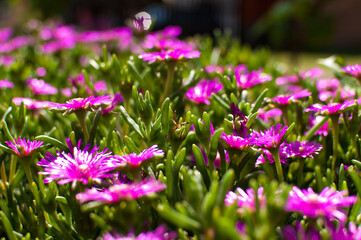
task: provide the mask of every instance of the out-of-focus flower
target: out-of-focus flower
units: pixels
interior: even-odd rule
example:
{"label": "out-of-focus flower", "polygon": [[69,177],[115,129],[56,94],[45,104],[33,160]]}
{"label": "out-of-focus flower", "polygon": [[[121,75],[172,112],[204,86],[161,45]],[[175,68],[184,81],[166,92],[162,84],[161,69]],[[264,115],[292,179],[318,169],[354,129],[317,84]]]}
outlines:
{"label": "out-of-focus flower", "polygon": [[[266,149],[261,148],[262,152],[262,153],[257,159],[255,165],[257,167],[267,162],[271,164],[272,164],[274,163],[274,159],[271,153]],[[281,144],[279,154],[280,161],[281,163],[286,165],[289,163],[289,159],[287,155],[284,150],[285,144],[283,144],[285,143]]]}
{"label": "out-of-focus flower", "polygon": [[132,153],[128,155],[122,156],[116,155],[111,158],[113,158],[113,162],[115,165],[124,169],[133,169],[141,167],[144,164],[148,162],[151,158],[156,157],[162,157],[164,156],[164,152],[162,150],[158,149],[157,145],[154,145],[148,149],[145,150],[138,154],[134,153]]}
{"label": "out-of-focus flower", "polygon": [[216,93],[221,90],[223,86],[217,79],[215,80],[206,80],[204,79],[199,82],[195,87],[191,88],[186,92],[185,97],[186,97],[192,101],[198,103],[203,103],[209,105],[210,103],[209,98],[213,97],[212,96],[212,93]]}
{"label": "out-of-focus flower", "polygon": [[0,42],[4,42],[8,40],[12,35],[13,34],[13,30],[10,28],[2,28],[4,29],[0,29]]}
{"label": "out-of-focus flower", "polygon": [[300,78],[303,80],[307,79],[305,78],[309,78],[313,79],[318,77],[322,75],[323,73],[322,69],[318,68],[312,68],[314,69],[304,70],[299,72],[299,76],[297,75],[282,76],[277,78],[276,80],[276,84],[279,85],[294,83],[298,83],[300,81],[299,77]]}
{"label": "out-of-focus flower", "polygon": [[[228,206],[233,204],[236,202],[238,207],[240,208],[247,209],[253,212],[256,210],[256,198],[255,194],[254,189],[250,188],[247,189],[246,192],[242,189],[238,187],[237,189],[236,187],[236,193],[231,191],[228,192],[225,198],[225,205]],[[263,187],[259,187],[257,191],[257,194],[259,205],[261,208],[266,206],[266,197],[263,193],[264,191]]]}
{"label": "out-of-focus flower", "polygon": [[121,94],[119,93],[118,93],[114,95],[112,102],[109,106],[103,109],[102,110],[102,114],[109,114],[116,106],[117,105],[124,100]]}
{"label": "out-of-focus flower", "polygon": [[205,67],[205,72],[208,73],[215,73],[219,72],[219,73],[223,74],[224,71],[222,66],[210,65],[209,65]]}
{"label": "out-of-focus flower", "polygon": [[308,158],[307,157],[313,158],[313,155],[318,154],[323,148],[323,146],[315,142],[303,141],[302,142],[296,141],[297,142],[285,143],[283,150],[287,156],[288,157]]}
{"label": "out-of-focus flower", "polygon": [[313,94],[306,89],[300,92],[288,95],[280,95],[273,98],[268,101],[277,107],[288,105],[295,102],[296,100],[297,99],[310,96]]}
{"label": "out-of-focus flower", "polygon": [[137,236],[134,235],[134,233],[129,233],[126,235],[121,235],[115,232],[110,233],[106,233],[103,237],[99,238],[99,240],[169,240],[174,239],[178,236],[176,232],[167,232],[167,229],[165,225],[159,225],[154,231],[144,232],[141,233]]}
{"label": "out-of-focus flower", "polygon": [[12,81],[4,80],[0,80],[0,88],[12,88],[14,87],[14,83],[10,82]]}
{"label": "out-of-focus flower", "polygon": [[267,74],[263,73],[262,69],[255,71],[248,72],[241,65],[237,67],[236,66],[235,73],[237,84],[241,89],[248,89],[254,86],[254,85],[266,82],[272,80],[272,76],[271,76]]}
{"label": "out-of-focus flower", "polygon": [[91,182],[95,182],[100,183],[103,179],[114,176],[108,172],[117,167],[111,163],[110,152],[106,149],[98,153],[99,147],[95,146],[90,150],[90,143],[82,150],[80,149],[81,141],[79,141],[78,146],[72,146],[70,139],[67,139],[67,143],[70,151],[70,153],[61,152],[57,152],[56,156],[54,156],[48,152],[36,165],[44,167],[44,171],[38,173],[47,176],[44,180],[44,183],[48,183],[59,179],[58,184],[65,184],[71,182],[80,182],[85,185]]}
{"label": "out-of-focus flower", "polygon": [[9,66],[15,62],[14,58],[11,56],[0,56],[0,66],[3,65],[5,66]]}
{"label": "out-of-focus flower", "polygon": [[[321,122],[324,118],[323,116],[315,116],[311,115],[309,119],[310,128],[311,128]],[[317,130],[314,134],[315,135],[321,135],[326,136],[328,135],[328,131],[330,130],[328,126],[328,122],[325,123],[325,124],[321,126],[321,128]],[[304,133],[307,134],[307,132]]]}
{"label": "out-of-focus flower", "polygon": [[32,141],[28,139],[26,139],[17,138],[14,142],[10,141],[5,141],[5,144],[9,147],[10,147],[13,152],[19,157],[28,157],[33,155],[37,150],[39,148],[43,145],[43,142],[42,141],[38,141],[36,140]]}
{"label": "out-of-focus flower", "polygon": [[45,68],[44,67],[40,67],[36,69],[36,72],[37,76],[42,77],[44,77],[45,76],[47,72]]}
{"label": "out-of-focus flower", "polygon": [[[282,110],[281,110],[278,108],[273,108],[273,109],[266,111],[264,109],[260,109],[258,115],[256,116],[266,122],[269,122],[272,117],[272,119],[274,118],[282,116]],[[277,122],[276,119],[275,122]]]}
{"label": "out-of-focus flower", "polygon": [[26,108],[33,110],[39,109],[43,109],[46,107],[51,107],[55,106],[53,102],[45,101],[39,101],[34,99],[28,98],[16,97],[12,99],[15,105],[21,105],[22,102]]}
{"label": "out-of-focus flower", "polygon": [[101,105],[105,105],[109,104],[113,101],[112,100],[110,95],[104,95],[106,96],[101,96],[97,97],[91,96],[87,98],[75,98],[70,100],[65,103],[61,104],[53,104],[55,105],[50,108],[53,109],[66,110],[65,114],[68,114],[78,110],[86,110],[95,111],[95,108],[100,106]]}
{"label": "out-of-focus flower", "polygon": [[340,114],[345,111],[351,108],[355,105],[355,101],[354,100],[350,100],[343,103],[330,103],[326,105],[322,105],[317,103],[310,106],[309,108],[305,109],[305,112],[309,112],[311,111],[316,112],[322,115],[327,115]]}
{"label": "out-of-focus flower", "polygon": [[319,231],[311,227],[307,233],[305,230],[300,223],[301,222],[297,222],[295,228],[291,226],[287,226],[282,229],[282,234],[285,239],[286,240],[320,240],[322,239]]}
{"label": "out-of-focus flower", "polygon": [[361,65],[359,64],[355,64],[353,65],[349,65],[343,68],[342,70],[346,73],[350,74],[351,75],[358,79],[361,79]]}
{"label": "out-of-focus flower", "polygon": [[281,141],[288,128],[287,126],[282,127],[281,123],[276,125],[277,126],[272,126],[271,128],[266,130],[262,132],[262,131],[257,132],[257,131],[253,132],[252,136],[254,139],[254,145],[258,146],[259,147],[264,148],[268,150],[274,149],[279,147],[282,143]]}
{"label": "out-of-focus flower", "polygon": [[355,93],[354,91],[350,91],[343,88],[342,87],[339,81],[340,80],[333,78],[335,79],[318,79],[316,83],[316,87],[319,93],[318,96],[321,101],[326,101],[337,96],[339,93],[339,97],[342,101],[343,100],[355,97]]}
{"label": "out-of-focus flower", "polygon": [[157,60],[162,61],[179,61],[184,59],[188,59],[199,58],[201,53],[197,50],[181,49],[176,49],[166,50],[162,49],[161,52],[145,53],[144,52],[138,57],[140,58],[151,63],[157,61]]}
{"label": "out-of-focus flower", "polygon": [[234,148],[242,150],[247,150],[253,143],[253,138],[245,138],[238,136],[232,135],[228,135],[224,133],[221,134],[221,139],[222,139],[232,148]]}
{"label": "out-of-focus flower", "polygon": [[294,186],[290,192],[285,208],[286,211],[294,211],[299,212],[308,217],[316,218],[324,216],[329,220],[334,219],[338,219],[341,223],[345,223],[347,218],[344,212],[340,211],[341,208],[345,208],[350,206],[354,204],[357,200],[357,196],[352,196],[344,197],[348,193],[345,191],[336,191],[328,187],[323,189],[320,194],[315,193],[311,188],[306,189],[302,190],[295,186]]}
{"label": "out-of-focus flower", "polygon": [[41,79],[38,79],[32,78],[27,80],[27,84],[28,86],[35,95],[52,95],[57,93],[58,91],[58,89]]}
{"label": "out-of-focus flower", "polygon": [[152,195],[165,189],[167,187],[159,181],[155,181],[154,179],[147,179],[140,182],[136,182],[128,184],[122,183],[117,183],[111,186],[107,189],[101,190],[94,188],[85,190],[85,192],[77,194],[76,197],[80,203],[91,201],[98,201],[108,203],[116,203],[122,200],[134,200],[143,197]]}

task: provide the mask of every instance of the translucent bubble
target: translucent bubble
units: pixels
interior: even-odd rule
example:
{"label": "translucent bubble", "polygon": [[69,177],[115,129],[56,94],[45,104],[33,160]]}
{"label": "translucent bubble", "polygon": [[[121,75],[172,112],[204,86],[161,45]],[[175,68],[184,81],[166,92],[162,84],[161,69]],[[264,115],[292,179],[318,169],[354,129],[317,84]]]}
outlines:
{"label": "translucent bubble", "polygon": [[139,13],[135,15],[135,19],[133,21],[134,28],[138,30],[139,31],[145,31],[149,29],[151,25],[152,22],[150,14],[149,14],[146,12],[139,12]]}

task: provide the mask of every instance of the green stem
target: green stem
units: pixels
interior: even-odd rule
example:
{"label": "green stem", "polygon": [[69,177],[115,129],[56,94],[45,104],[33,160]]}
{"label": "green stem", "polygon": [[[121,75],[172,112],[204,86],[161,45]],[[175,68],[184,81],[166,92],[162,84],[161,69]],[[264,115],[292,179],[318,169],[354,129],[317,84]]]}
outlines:
{"label": "green stem", "polygon": [[357,141],[355,137],[353,137],[352,140],[353,148],[354,146],[356,157],[355,155],[356,159],[360,159],[360,155],[358,150]]}
{"label": "green stem", "polygon": [[[33,180],[30,167],[30,163],[25,163],[25,162],[21,165],[23,165],[26,175],[28,182],[30,185],[31,186],[34,181]],[[26,161],[30,159],[22,159]]]}
{"label": "green stem", "polygon": [[78,119],[81,127],[83,131],[85,140],[88,141],[89,137],[89,135],[86,124],[86,119],[87,111],[85,110],[79,110],[75,112]]}
{"label": "green stem", "polygon": [[55,223],[56,225],[59,229],[66,237],[68,239],[74,239],[69,232],[69,230],[65,228],[63,224],[59,219],[55,211],[54,211],[50,213],[50,216]]}
{"label": "green stem", "polygon": [[285,125],[287,126],[291,125],[290,124],[288,113],[288,106],[286,105],[284,106],[281,107],[281,108],[283,120]]}
{"label": "green stem", "polygon": [[279,148],[276,148],[270,151],[274,159],[277,173],[278,177],[278,179],[280,182],[284,182],[284,179],[283,172],[280,160],[279,153]]}
{"label": "green stem", "polygon": [[169,95],[171,91],[173,83],[173,79],[175,70],[175,62],[168,62],[167,66],[168,68],[167,73],[167,77],[165,86],[163,95],[160,100],[161,100],[160,103],[161,105],[164,101]]}
{"label": "green stem", "polygon": [[339,127],[338,122],[339,116],[338,114],[336,115],[332,115],[331,117],[333,132],[333,151],[332,164],[332,168],[334,180],[335,180],[336,174],[336,164],[338,153],[339,132]]}
{"label": "green stem", "polygon": [[297,186],[301,188],[303,183],[303,173],[304,175],[303,171],[305,160],[303,159],[299,159],[299,167],[298,171]]}

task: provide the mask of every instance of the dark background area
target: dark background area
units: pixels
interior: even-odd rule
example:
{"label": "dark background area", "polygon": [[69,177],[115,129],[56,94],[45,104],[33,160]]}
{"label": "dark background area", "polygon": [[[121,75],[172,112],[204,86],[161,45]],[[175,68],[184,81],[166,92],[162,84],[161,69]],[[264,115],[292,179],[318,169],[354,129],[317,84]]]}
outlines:
{"label": "dark background area", "polygon": [[361,1],[357,0],[78,0],[74,1],[66,0],[59,1],[49,0],[0,0],[0,27],[11,26],[20,26],[32,18],[44,20],[51,18],[60,19],[66,24],[73,24],[85,29],[107,29],[113,27],[125,25],[125,21],[141,11],[149,12],[154,20],[154,30],[161,29],[168,25],[178,25],[182,27],[184,36],[207,33],[211,34],[216,27],[223,30],[230,29],[234,37],[239,37],[243,43],[247,43],[254,47],[265,45],[275,50],[310,51],[361,53],[361,16],[359,12],[361,8]]}

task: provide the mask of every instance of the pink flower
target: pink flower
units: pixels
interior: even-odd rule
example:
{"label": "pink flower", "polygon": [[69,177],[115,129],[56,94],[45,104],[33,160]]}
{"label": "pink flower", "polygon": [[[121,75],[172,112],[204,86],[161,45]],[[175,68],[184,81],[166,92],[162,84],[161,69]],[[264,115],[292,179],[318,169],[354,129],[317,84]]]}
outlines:
{"label": "pink flower", "polygon": [[28,139],[23,138],[25,139],[17,138],[19,139],[15,139],[15,142],[9,141],[5,141],[6,145],[10,147],[15,154],[19,157],[28,157],[33,155],[39,147],[40,148],[43,144],[43,142],[34,140],[35,141],[31,141]]}
{"label": "pink flower", "polygon": [[109,114],[116,106],[118,104],[124,100],[120,93],[118,93],[114,95],[111,105],[110,105],[107,107],[103,109],[102,110],[102,114]]}
{"label": "pink flower", "polygon": [[[320,135],[327,136],[330,129],[328,127],[328,122],[325,123],[325,124],[321,126],[321,128],[317,130],[314,134],[315,135]],[[324,119],[324,117],[322,116],[310,116],[309,121],[310,125],[310,129],[311,128],[316,125]],[[307,132],[304,133],[307,134]]]}
{"label": "pink flower", "polygon": [[323,216],[330,220],[334,219],[338,219],[341,223],[345,222],[347,218],[344,212],[340,211],[340,208],[348,207],[352,205],[357,201],[357,197],[353,196],[345,197],[347,193],[346,191],[336,191],[328,187],[323,189],[320,194],[315,193],[311,188],[300,190],[298,187],[294,186],[290,192],[285,208],[286,211],[294,211],[299,212],[308,217],[316,218]]}
{"label": "pink flower", "polygon": [[270,98],[270,102],[274,104],[275,105],[279,106],[283,106],[287,105],[296,101],[296,99],[302,98],[305,97],[311,96],[311,94],[313,94],[306,89],[302,91],[297,93],[294,93],[290,95],[280,95],[275,97],[271,99]]}
{"label": "pink flower", "polygon": [[36,72],[37,76],[42,77],[44,77],[45,76],[47,72],[45,68],[44,67],[40,67],[36,69]]}
{"label": "pink flower", "polygon": [[248,149],[253,143],[253,139],[251,138],[244,138],[239,136],[233,135],[228,135],[224,133],[221,134],[221,139],[222,139],[232,148],[234,148],[242,150],[242,151]]}
{"label": "pink flower", "polygon": [[0,80],[0,88],[12,88],[14,87],[14,83],[10,82],[12,81],[4,80]]}
{"label": "pink flower", "polygon": [[137,236],[134,235],[134,233],[129,233],[126,235],[121,235],[115,232],[110,233],[106,233],[103,237],[99,238],[99,240],[169,240],[174,239],[178,236],[176,232],[167,232],[166,233],[167,229],[165,225],[160,225],[153,231],[143,232],[141,233]]}
{"label": "pink flower", "polygon": [[318,68],[312,68],[314,69],[304,70],[299,72],[299,76],[297,75],[292,75],[279,77],[276,79],[276,83],[277,85],[281,85],[291,83],[299,83],[300,79],[305,80],[306,78],[310,78],[312,79],[321,76],[323,73],[322,69]]}
{"label": "pink flower", "polygon": [[87,185],[90,181],[99,183],[104,179],[114,175],[108,172],[117,167],[111,163],[110,153],[106,149],[98,153],[99,147],[95,146],[90,150],[90,143],[82,150],[80,149],[81,141],[79,141],[78,146],[73,147],[69,138],[67,142],[70,152],[71,153],[57,152],[56,156],[54,156],[48,152],[36,165],[44,167],[44,171],[38,173],[47,176],[44,180],[44,183],[48,183],[59,179],[58,184],[64,184],[77,181]]}
{"label": "pink flower", "polygon": [[71,113],[78,110],[89,110],[94,111],[95,108],[100,106],[101,105],[110,104],[112,100],[110,95],[106,95],[104,96],[97,97],[91,96],[90,97],[83,99],[85,98],[75,98],[70,100],[65,103],[61,104],[55,104],[54,102],[54,106],[50,109],[55,109],[66,110],[65,114]]}
{"label": "pink flower", "polygon": [[219,73],[223,74],[224,71],[222,66],[210,65],[209,65],[205,67],[205,72],[208,73],[215,73],[219,72]]}
{"label": "pink flower", "polygon": [[308,157],[313,158],[314,153],[315,154],[317,155],[323,148],[323,146],[317,143],[313,142],[305,141],[300,142],[298,141],[297,141],[289,143],[285,143],[285,147],[283,149],[288,158],[289,157],[307,158]]}
{"label": "pink flower", "polygon": [[152,147],[143,151],[139,154],[133,153],[130,154],[125,156],[121,156],[117,155],[113,156],[113,162],[116,166],[127,169],[129,168],[132,169],[141,167],[144,164],[154,157],[163,157],[165,153],[161,150],[157,148],[157,145],[153,145]]}
{"label": "pink flower", "polygon": [[312,111],[320,113],[322,115],[327,115],[340,114],[345,111],[353,107],[355,103],[354,99],[343,103],[329,103],[328,105],[314,104],[305,110],[305,112],[309,112]]}
{"label": "pink flower", "polygon": [[248,89],[254,86],[254,85],[266,82],[272,80],[272,76],[269,75],[262,72],[262,68],[256,71],[247,72],[240,64],[235,70],[235,74],[237,82],[237,85],[242,89]]}
{"label": "pink flower", "polygon": [[258,146],[259,147],[264,148],[268,150],[272,149],[279,148],[282,142],[281,141],[288,128],[287,126],[282,127],[281,123],[276,125],[277,126],[273,126],[269,129],[262,132],[262,131],[259,132],[255,131],[252,135],[254,139],[254,145]]}
{"label": "pink flower", "polygon": [[11,56],[0,56],[0,67],[1,65],[8,66],[9,66],[15,62],[14,58]]}
{"label": "pink flower", "polygon": [[58,89],[51,85],[43,81],[45,80],[32,78],[27,80],[27,84],[31,90],[35,95],[53,95],[57,93],[58,91]]}
{"label": "pink flower", "polygon": [[186,97],[192,101],[198,103],[203,103],[209,105],[210,103],[209,98],[211,98],[213,93],[217,93],[219,91],[223,88],[223,85],[218,82],[218,80],[206,80],[204,79],[199,82],[195,87],[191,88],[186,92],[185,97]]}
{"label": "pink flower", "polygon": [[10,28],[2,28],[4,29],[0,29],[0,42],[4,42],[8,40],[12,35],[13,34],[13,30]]}
{"label": "pink flower", "polygon": [[185,59],[189,59],[198,58],[200,57],[200,53],[198,50],[180,49],[176,49],[166,50],[162,49],[161,52],[145,53],[144,52],[138,57],[140,58],[151,63],[157,61],[157,60],[162,61],[177,61]]}
{"label": "pink flower", "polygon": [[[246,192],[242,189],[238,187],[236,190],[237,193],[230,191],[227,194],[225,198],[225,205],[228,206],[233,204],[236,203],[239,208],[245,208],[253,212],[256,210],[256,201],[254,189],[250,188],[247,189]],[[257,191],[257,195],[259,203],[259,204],[261,208],[266,206],[266,197],[263,192],[265,192],[264,191],[263,187],[259,187]]]}
{"label": "pink flower", "polygon": [[162,191],[167,187],[159,181],[155,181],[154,179],[147,179],[140,182],[136,182],[128,184],[122,183],[117,183],[111,186],[107,189],[101,190],[94,188],[85,190],[85,192],[77,194],[76,197],[80,203],[91,201],[98,201],[108,203],[116,203],[122,200],[132,200],[147,196],[153,195],[158,192]]}
{"label": "pink flower", "polygon": [[260,113],[256,116],[266,122],[269,122],[271,118],[274,118],[282,116],[282,111],[278,108],[273,108],[273,109],[266,111],[264,109],[260,109],[259,112]]}
{"label": "pink flower", "polygon": [[349,65],[345,67],[342,69],[344,72],[349,74],[357,78],[358,79],[360,79],[361,77],[361,66],[360,64],[357,64],[353,65]]}

